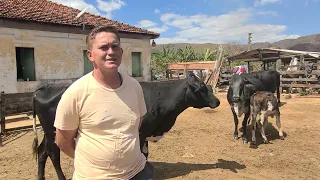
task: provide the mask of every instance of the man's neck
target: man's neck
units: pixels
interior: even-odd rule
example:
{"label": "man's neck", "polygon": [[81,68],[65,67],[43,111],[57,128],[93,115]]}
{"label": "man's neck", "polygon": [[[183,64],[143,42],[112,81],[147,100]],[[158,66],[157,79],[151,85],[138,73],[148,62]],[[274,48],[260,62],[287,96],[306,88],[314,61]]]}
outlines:
{"label": "man's neck", "polygon": [[102,85],[107,88],[116,89],[120,87],[122,83],[121,75],[117,72],[118,71],[104,73],[97,69],[98,70],[94,70],[93,73],[94,78]]}

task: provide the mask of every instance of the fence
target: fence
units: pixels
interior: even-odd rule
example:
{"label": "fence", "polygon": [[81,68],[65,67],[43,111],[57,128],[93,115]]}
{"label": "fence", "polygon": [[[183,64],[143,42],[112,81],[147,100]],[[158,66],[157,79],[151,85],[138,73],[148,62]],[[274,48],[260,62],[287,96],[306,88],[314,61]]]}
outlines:
{"label": "fence", "polygon": [[[0,97],[0,117],[1,133],[5,133],[8,129],[6,129],[6,124],[5,117],[8,116],[15,115],[23,113],[31,112],[33,109],[32,104],[33,92],[23,93],[14,93],[6,94],[3,92],[1,92]],[[19,127],[17,128],[13,128],[16,129],[21,129],[26,127]],[[9,130],[13,130],[14,129],[9,129]]]}

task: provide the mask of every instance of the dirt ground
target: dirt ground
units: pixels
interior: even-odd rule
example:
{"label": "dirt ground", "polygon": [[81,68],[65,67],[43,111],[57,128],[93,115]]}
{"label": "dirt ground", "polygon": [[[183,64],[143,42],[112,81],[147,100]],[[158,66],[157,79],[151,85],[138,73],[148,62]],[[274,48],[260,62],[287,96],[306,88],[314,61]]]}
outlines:
{"label": "dirt ground", "polygon": [[[291,99],[281,99],[285,104],[280,108],[282,126],[285,133],[285,140],[280,140],[275,122],[275,118],[269,118],[269,125],[267,129],[268,138],[271,144],[262,144],[262,139],[260,133],[256,133],[258,144],[257,148],[250,148],[248,144],[242,144],[241,139],[237,140],[233,140],[233,119],[225,97],[225,93],[217,93],[222,103],[219,107],[213,110],[209,109],[197,109],[189,108],[180,115],[174,127],[163,139],[156,143],[149,143],[150,156],[149,159],[156,168],[156,180],[169,179],[181,180],[210,179],[286,179],[294,180],[297,179],[320,179],[320,121],[319,117],[320,107],[320,98],[302,98],[294,97]],[[31,149],[33,137],[32,131],[23,131],[25,132],[13,133],[4,139],[4,146],[0,148],[0,179],[36,179],[37,170],[36,161],[32,158]],[[62,153],[61,161],[63,170],[67,178],[72,178],[73,165],[71,159],[67,157]],[[46,178],[49,180],[55,180],[57,177],[51,162],[48,158],[46,169]],[[251,131],[248,136],[251,137]]]}

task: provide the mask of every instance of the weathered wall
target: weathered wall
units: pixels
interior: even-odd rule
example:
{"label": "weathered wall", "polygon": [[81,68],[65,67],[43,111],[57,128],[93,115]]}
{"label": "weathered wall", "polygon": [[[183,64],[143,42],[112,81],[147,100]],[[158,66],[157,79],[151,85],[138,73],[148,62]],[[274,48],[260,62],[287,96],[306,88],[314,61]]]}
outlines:
{"label": "weathered wall", "polygon": [[[84,70],[84,61],[82,52],[86,49],[85,42],[85,35],[77,34],[59,33],[53,32],[5,28],[0,28],[0,36],[1,40],[0,47],[0,91],[4,91],[7,93],[31,92],[45,80],[47,81],[61,79],[75,79],[83,76]],[[120,71],[125,72],[131,75],[132,64],[131,63],[131,52],[142,52],[143,78],[136,78],[140,81],[147,81],[151,80],[150,71],[151,54],[150,41],[148,38],[144,39],[129,39],[123,38],[121,42],[124,52],[122,64],[120,67]],[[15,47],[33,47],[34,50],[36,81],[17,82],[16,56],[15,51]]]}

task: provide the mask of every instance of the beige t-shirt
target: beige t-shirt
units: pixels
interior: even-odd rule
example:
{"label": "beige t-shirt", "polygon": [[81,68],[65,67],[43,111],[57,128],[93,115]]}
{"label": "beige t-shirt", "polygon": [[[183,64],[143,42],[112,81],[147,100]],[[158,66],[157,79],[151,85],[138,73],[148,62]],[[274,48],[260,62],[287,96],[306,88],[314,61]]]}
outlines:
{"label": "beige t-shirt", "polygon": [[140,150],[139,139],[139,126],[140,118],[147,112],[142,89],[138,81],[127,75],[122,72],[123,84],[117,89],[109,89],[103,86],[96,81],[91,72],[74,82],[64,93],[58,105],[54,125],[57,129],[67,130],[78,129],[78,135],[76,138],[76,145],[74,163],[75,170],[73,175],[73,179],[78,180],[87,179],[85,180],[97,179],[101,180],[110,179],[130,179],[145,167],[146,159]]}

